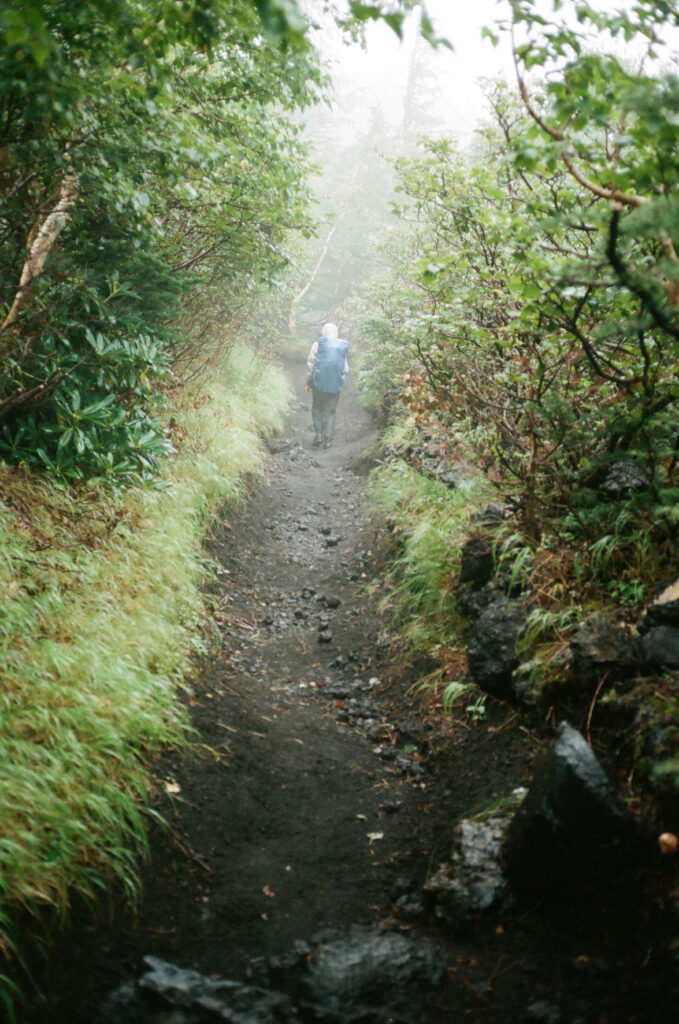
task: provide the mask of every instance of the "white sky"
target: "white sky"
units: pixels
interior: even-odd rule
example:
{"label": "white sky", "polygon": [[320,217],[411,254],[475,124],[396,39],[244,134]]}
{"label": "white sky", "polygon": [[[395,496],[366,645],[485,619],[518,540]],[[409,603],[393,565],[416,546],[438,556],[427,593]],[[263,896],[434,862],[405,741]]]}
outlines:
{"label": "white sky", "polygon": [[[463,144],[470,140],[477,124],[484,116],[484,103],[479,79],[502,77],[512,83],[515,79],[509,39],[506,33],[500,33],[500,44],[495,48],[490,40],[480,37],[483,25],[494,29],[496,21],[508,18],[509,9],[504,0],[426,0],[427,10],[439,34],[449,39],[455,48],[452,52],[444,48],[431,52],[430,61],[436,68],[441,85],[437,113],[443,131],[457,135]],[[412,18],[402,43],[388,27],[381,23],[368,25],[366,51],[357,46],[349,47],[340,43],[338,33],[323,36],[321,48],[332,55],[334,75],[341,93],[363,89],[370,103],[379,101],[388,117],[396,122],[400,121],[402,95],[415,36]],[[634,0],[593,0],[603,9],[629,7]],[[671,45],[664,49],[678,51],[677,32],[672,32]],[[542,0],[547,15],[553,13],[552,0]],[[569,16],[568,9],[576,4],[571,0],[559,14]],[[629,56],[630,47],[616,42],[625,49]]]}
{"label": "white sky", "polygon": [[[481,37],[481,30],[484,25],[492,26],[504,6],[496,0],[428,0],[427,9],[438,33],[449,39],[455,48],[453,52],[443,47],[431,54],[430,59],[441,79],[440,115],[446,129],[466,140],[470,138],[483,110],[483,99],[478,79],[501,76],[513,80],[513,67],[508,40],[503,38],[499,47],[494,48],[490,41]],[[393,31],[383,24],[370,24],[367,31],[367,46],[365,52],[359,47],[333,46],[334,70],[341,90],[349,85],[369,90],[371,96],[380,101],[388,116],[400,121],[400,99],[404,86],[414,39],[414,26],[411,20],[401,44]]]}

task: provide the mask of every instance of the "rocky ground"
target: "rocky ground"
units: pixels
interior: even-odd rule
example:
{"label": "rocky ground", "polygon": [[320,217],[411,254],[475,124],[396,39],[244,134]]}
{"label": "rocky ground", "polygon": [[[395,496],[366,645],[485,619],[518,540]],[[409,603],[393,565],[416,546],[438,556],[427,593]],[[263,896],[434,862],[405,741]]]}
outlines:
{"label": "rocky ground", "polygon": [[[322,933],[342,938],[353,925],[378,926],[391,935],[417,940],[441,957],[440,980],[425,972],[409,991],[407,1008],[369,1017],[330,1006],[325,1013],[292,1009],[293,1019],[437,1022],[467,1021],[626,1024],[676,1019],[677,976],[667,952],[679,919],[667,902],[677,871],[669,862],[642,864],[623,881],[568,899],[506,898],[485,914],[454,927],[438,918],[422,886],[448,856],[453,826],[529,781],[543,741],[509,705],[490,699],[482,721],[474,723],[463,712],[446,721],[413,695],[419,666],[404,664],[377,612],[380,571],[388,552],[388,537],[370,513],[364,494],[373,426],[359,408],[351,381],[340,399],[336,443],[327,451],[313,451],[301,362],[291,368],[297,395],[285,437],[272,442],[267,475],[245,507],[216,525],[208,546],[221,565],[213,595],[223,651],[200,666],[189,699],[198,742],[194,756],[169,755],[157,764],[158,808],[170,826],[152,828],[150,856],[142,868],[142,895],[135,912],[117,895],[92,910],[76,906],[67,927],[51,937],[50,971],[35,970],[30,1006],[18,1016],[27,1024],[96,1024],[103,1001],[124,982],[139,976],[149,955],[216,979],[272,981],[272,958],[290,955],[318,966],[307,943]],[[215,1013],[180,1020],[255,1020]],[[170,1016],[126,1017],[121,1009],[119,1021],[169,1021]],[[269,1008],[267,1020],[288,1020],[283,1011]]]}

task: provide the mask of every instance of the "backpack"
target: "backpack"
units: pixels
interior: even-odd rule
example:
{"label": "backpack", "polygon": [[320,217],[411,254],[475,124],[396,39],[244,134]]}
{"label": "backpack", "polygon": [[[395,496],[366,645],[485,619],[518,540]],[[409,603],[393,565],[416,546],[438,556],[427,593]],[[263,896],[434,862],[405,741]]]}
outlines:
{"label": "backpack", "polygon": [[315,361],[312,377],[314,387],[318,390],[329,393],[339,393],[344,383],[345,377],[345,362],[349,347],[348,342],[342,339],[332,339],[321,337],[318,343],[318,350]]}

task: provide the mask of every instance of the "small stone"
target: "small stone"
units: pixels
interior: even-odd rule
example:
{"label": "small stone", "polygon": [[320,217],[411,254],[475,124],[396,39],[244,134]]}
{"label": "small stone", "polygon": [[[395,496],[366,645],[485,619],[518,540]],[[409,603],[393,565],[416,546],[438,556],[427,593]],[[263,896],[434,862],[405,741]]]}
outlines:
{"label": "small stone", "polygon": [[663,832],[658,838],[659,849],[664,856],[672,856],[676,854],[679,848],[679,841],[676,835],[668,832]]}
{"label": "small stone", "polygon": [[401,806],[401,801],[395,798],[384,802],[380,805],[380,809],[388,814],[392,814],[396,813],[400,810]]}
{"label": "small stone", "polygon": [[559,1024],[562,1020],[562,1014],[560,1009],[546,1001],[541,1000],[533,1003],[528,1006],[526,1012],[526,1020],[538,1024]]}
{"label": "small stone", "polygon": [[603,484],[603,489],[611,495],[620,495],[626,492],[644,490],[649,487],[649,478],[646,470],[630,458],[623,458],[610,467]]}

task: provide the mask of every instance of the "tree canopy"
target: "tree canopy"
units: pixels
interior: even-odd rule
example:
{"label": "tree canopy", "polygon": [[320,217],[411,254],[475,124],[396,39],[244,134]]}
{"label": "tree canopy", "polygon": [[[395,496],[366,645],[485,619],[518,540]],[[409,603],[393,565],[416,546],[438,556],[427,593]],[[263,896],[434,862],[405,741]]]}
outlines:
{"label": "tree canopy", "polygon": [[[519,500],[529,536],[538,539],[551,522],[594,560],[601,545],[616,553],[609,570],[638,570],[642,551],[670,552],[677,534],[679,371],[679,183],[677,102],[679,80],[670,62],[655,59],[664,22],[678,22],[674,4],[644,0],[628,14],[602,13],[582,3],[576,17],[559,21],[559,1],[552,19],[528,1],[510,3],[518,88],[489,86],[488,97],[492,117],[472,153],[460,153],[450,140],[424,142],[420,156],[398,163],[401,229],[389,243],[393,272],[370,294],[363,326],[391,356],[378,362],[395,370],[403,402],[423,430],[438,431],[452,458],[479,468]],[[394,374],[369,370],[378,392],[393,383]],[[636,46],[619,52],[618,39]]]}
{"label": "tree canopy", "polygon": [[[305,184],[305,148],[293,113],[316,98],[322,77],[313,48],[301,40],[288,47],[266,33],[256,6],[242,0],[185,5],[159,0],[148,5],[124,0],[77,4],[42,2],[5,5],[0,15],[0,170],[3,186],[0,201],[0,453],[7,459],[45,466],[65,477],[147,475],[169,445],[152,408],[177,371],[177,355],[200,351],[200,319],[181,324],[181,303],[193,289],[210,289],[222,314],[243,295],[276,276],[289,259],[289,231],[311,232]],[[265,23],[271,23],[271,4],[261,4]]]}

